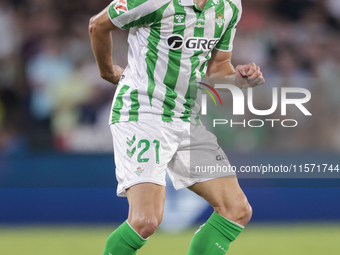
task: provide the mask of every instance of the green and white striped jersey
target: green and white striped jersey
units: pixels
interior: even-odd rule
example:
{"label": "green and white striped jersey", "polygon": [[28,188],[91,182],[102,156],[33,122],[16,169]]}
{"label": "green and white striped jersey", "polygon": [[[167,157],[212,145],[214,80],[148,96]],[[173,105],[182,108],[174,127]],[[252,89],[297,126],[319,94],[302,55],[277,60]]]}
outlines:
{"label": "green and white striped jersey", "polygon": [[208,0],[202,12],[192,0],[115,0],[110,5],[108,10],[109,16],[114,25],[122,29],[130,29],[128,39],[129,46],[128,57],[128,64],[118,86],[112,105],[112,114],[110,120],[110,124],[119,122],[156,119],[167,121],[181,120],[200,124],[199,118],[201,95],[196,84],[204,78],[207,68],[207,64],[213,48],[223,51],[231,51],[237,24],[241,16],[241,0]]}

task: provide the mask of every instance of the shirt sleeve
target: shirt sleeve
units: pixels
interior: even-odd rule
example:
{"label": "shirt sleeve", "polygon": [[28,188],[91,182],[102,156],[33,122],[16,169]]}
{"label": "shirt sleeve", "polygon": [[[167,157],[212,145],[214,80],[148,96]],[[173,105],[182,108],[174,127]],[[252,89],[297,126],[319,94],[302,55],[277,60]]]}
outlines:
{"label": "shirt sleeve", "polygon": [[117,27],[121,29],[127,29],[133,27],[152,23],[161,18],[164,10],[167,5],[171,1],[157,0],[115,0],[109,5],[108,12],[109,16],[113,24]]}
{"label": "shirt sleeve", "polygon": [[229,52],[233,50],[233,42],[235,37],[237,25],[241,18],[242,12],[241,0],[236,4],[238,5],[231,4],[231,6],[233,10],[233,16],[225,32],[222,36],[220,40],[215,47],[215,49],[222,51]]}

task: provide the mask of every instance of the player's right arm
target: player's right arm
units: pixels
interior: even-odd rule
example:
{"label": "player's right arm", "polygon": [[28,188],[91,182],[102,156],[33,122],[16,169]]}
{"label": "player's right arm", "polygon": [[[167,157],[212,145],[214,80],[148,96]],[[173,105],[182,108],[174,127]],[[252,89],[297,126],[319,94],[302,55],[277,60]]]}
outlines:
{"label": "player's right arm", "polygon": [[123,72],[122,68],[113,64],[112,59],[112,42],[111,31],[120,29],[112,23],[108,14],[109,6],[101,12],[90,19],[89,30],[91,41],[92,49],[98,65],[100,72],[101,77],[109,82],[117,85]]}
{"label": "player's right arm", "polygon": [[102,78],[112,83],[117,84],[124,70],[118,66],[114,66],[112,62],[112,44],[111,31],[119,29],[127,29],[138,26],[148,26],[161,19],[164,11],[171,1],[169,0],[114,0],[110,5],[97,15],[91,18],[89,29],[92,47],[95,57],[99,67]]}

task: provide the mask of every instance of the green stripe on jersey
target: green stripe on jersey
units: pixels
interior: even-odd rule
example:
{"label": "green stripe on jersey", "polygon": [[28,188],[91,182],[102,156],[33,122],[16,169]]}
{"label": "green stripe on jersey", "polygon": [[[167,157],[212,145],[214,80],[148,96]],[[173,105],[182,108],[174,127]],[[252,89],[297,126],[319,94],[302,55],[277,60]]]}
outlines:
{"label": "green stripe on jersey", "polygon": [[186,102],[184,104],[185,111],[181,113],[184,115],[180,117],[184,122],[190,122],[189,117],[190,117],[192,112],[191,111],[192,108],[195,107],[195,101],[197,97],[197,92],[198,86],[197,88],[197,83],[196,79],[191,79],[189,82],[189,84],[185,97]]}
{"label": "green stripe on jersey", "polygon": [[126,2],[128,10],[131,10],[136,7],[142,4],[148,0],[138,0],[130,1],[132,0],[127,0]]}
{"label": "green stripe on jersey", "polygon": [[123,96],[127,91],[130,87],[126,85],[124,85],[119,91],[119,93],[117,97],[114,105],[112,111],[112,123],[120,122],[119,121],[121,116],[120,111],[123,107]]}
{"label": "green stripe on jersey", "polygon": [[129,121],[137,121],[138,119],[138,111],[140,107],[140,105],[138,101],[138,89],[136,89],[130,92],[131,104],[131,108],[129,112]]}
{"label": "green stripe on jersey", "polygon": [[[185,94],[186,103],[184,104],[185,110],[181,119],[186,122],[190,122],[189,118],[191,115],[191,110],[195,105],[195,101],[197,97],[197,84],[196,80],[197,78],[196,73],[196,69],[200,63],[199,57],[199,54],[203,53],[203,50],[199,51],[195,51],[193,55],[190,59],[192,65],[191,68],[191,79],[186,95]],[[194,31],[194,37],[204,37],[204,26],[200,27],[199,26],[195,26]],[[196,11],[196,17],[197,21],[201,20],[205,20],[205,16],[204,12],[200,12]]]}
{"label": "green stripe on jersey", "polygon": [[[172,110],[176,107],[175,99],[177,98],[177,94],[175,91],[176,84],[178,79],[178,74],[179,76],[181,62],[182,48],[175,50],[169,49],[169,53],[168,55],[169,59],[167,68],[167,72],[164,79],[164,83],[166,86],[166,92],[164,101],[163,106],[164,111],[162,115],[162,121],[172,121],[172,117],[175,113]],[[174,21],[174,25],[172,34],[176,34],[184,36],[186,14],[184,7],[179,5],[178,1],[172,1],[175,10]],[[177,24],[178,22],[176,18],[177,15],[185,15],[182,19],[181,24]]]}
{"label": "green stripe on jersey", "polygon": [[153,20],[157,20],[156,19],[158,12],[158,10],[157,10],[153,12],[145,16],[144,16],[137,20],[135,20],[123,26],[122,29],[126,29],[137,26],[142,25],[148,23],[149,23]]}

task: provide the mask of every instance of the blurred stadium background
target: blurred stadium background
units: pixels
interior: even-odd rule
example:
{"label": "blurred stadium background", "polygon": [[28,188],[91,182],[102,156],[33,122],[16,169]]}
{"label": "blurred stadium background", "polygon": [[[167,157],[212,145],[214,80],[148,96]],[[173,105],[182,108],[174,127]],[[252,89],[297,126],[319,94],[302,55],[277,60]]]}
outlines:
{"label": "blurred stadium background", "polygon": [[[113,229],[125,219],[127,211],[127,200],[115,197],[115,181],[110,130],[107,123],[115,86],[101,80],[92,54],[87,30],[89,18],[108,5],[110,1],[96,0],[57,0],[0,0],[0,254],[9,255],[23,253],[30,255],[48,254],[53,255],[101,254],[106,238]],[[312,118],[301,118],[291,113],[294,118],[300,120],[298,128],[291,129],[277,128],[271,129],[229,128],[218,134],[232,163],[237,165],[245,161],[250,165],[255,162],[273,162],[279,165],[283,162],[318,163],[340,163],[340,0],[243,0],[244,12],[236,36],[233,59],[235,65],[254,61],[259,65],[267,78],[276,80],[275,86],[294,86],[308,88],[312,93],[312,100],[308,106],[313,114]],[[339,179],[292,180],[270,180],[239,180],[254,209],[253,221],[231,248],[229,254],[340,254],[340,188]],[[167,190],[167,200],[164,220],[160,229],[139,254],[185,254],[195,228],[207,219],[212,211],[206,203],[187,191],[174,192],[170,183]],[[116,31],[114,35],[114,63],[125,68],[127,50],[126,31]],[[266,104],[268,97],[257,98],[256,105]]]}

